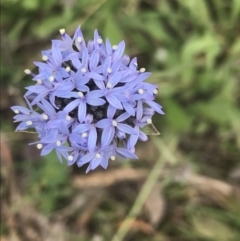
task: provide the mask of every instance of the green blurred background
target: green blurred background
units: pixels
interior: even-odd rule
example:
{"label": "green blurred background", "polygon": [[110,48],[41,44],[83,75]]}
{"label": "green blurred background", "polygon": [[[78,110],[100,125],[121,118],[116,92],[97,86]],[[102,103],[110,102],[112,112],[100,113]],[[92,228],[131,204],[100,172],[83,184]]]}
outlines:
{"label": "green blurred background", "polygon": [[[240,0],[234,0],[59,0],[1,0],[1,166],[1,241],[33,240],[54,241],[98,241],[112,240],[162,241],[240,241],[240,70]],[[32,61],[41,60],[41,50],[50,48],[52,39],[61,38],[58,29],[63,28],[71,35],[80,24],[86,39],[92,38],[94,29],[98,29],[104,40],[107,36],[114,45],[124,39],[126,43],[126,53],[132,57],[137,56],[140,67],[144,67],[153,73],[148,81],[160,85],[157,100],[163,106],[166,116],[155,115],[153,122],[161,133],[159,137],[151,137],[147,143],[139,143],[137,150],[139,161],[120,160],[111,163],[109,169],[105,171],[99,169],[85,176],[84,168],[67,167],[66,163],[61,165],[54,154],[41,158],[35,147],[27,144],[36,140],[34,134],[13,132],[17,125],[12,123],[13,114],[8,107],[15,105],[25,105],[22,96],[32,80],[22,72],[27,68],[34,69]],[[122,232],[121,226],[133,206],[139,208],[130,219],[135,221],[127,227],[127,234],[116,240],[116,235]],[[151,174],[156,167],[156,163],[160,163],[155,177]],[[139,193],[143,193],[142,204],[139,200]]]}

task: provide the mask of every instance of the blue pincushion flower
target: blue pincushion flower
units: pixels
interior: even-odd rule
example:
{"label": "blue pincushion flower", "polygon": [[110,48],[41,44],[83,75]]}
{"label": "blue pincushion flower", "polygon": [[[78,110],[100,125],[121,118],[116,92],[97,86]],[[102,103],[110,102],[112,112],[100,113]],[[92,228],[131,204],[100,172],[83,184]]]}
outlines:
{"label": "blue pincushion flower", "polygon": [[124,41],[112,46],[108,38],[104,44],[96,29],[94,33],[94,39],[86,43],[79,26],[72,38],[66,34],[64,29],[59,30],[63,40],[53,40],[51,49],[42,52],[42,58],[44,62],[34,62],[38,69],[38,74],[33,74],[29,69],[25,70],[25,74],[30,74],[35,84],[26,88],[25,99],[29,108],[14,105],[11,109],[17,114],[14,118],[15,122],[20,122],[16,131],[26,130],[30,128],[35,130],[38,134],[39,141],[35,142],[42,155],[46,155],[54,149],[61,163],[63,158],[67,160],[69,165],[76,163],[79,167],[88,163],[87,172],[94,169],[100,165],[106,169],[109,159],[115,160],[116,156],[138,159],[135,153],[135,146],[138,140],[145,141],[149,138],[141,129],[152,124],[152,117],[155,113],[164,114],[160,105],[154,102],[155,96],[158,92],[157,86],[144,81],[151,75],[144,68],[138,69],[137,58],[130,59],[127,55],[123,56],[125,45]]}

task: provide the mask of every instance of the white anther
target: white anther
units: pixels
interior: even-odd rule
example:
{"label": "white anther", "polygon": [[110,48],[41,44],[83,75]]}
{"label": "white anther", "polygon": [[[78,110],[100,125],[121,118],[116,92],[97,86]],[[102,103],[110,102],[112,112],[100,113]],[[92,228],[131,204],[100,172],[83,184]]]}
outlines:
{"label": "white anther", "polygon": [[54,80],[54,76],[50,76],[49,79],[50,82],[53,82]]}
{"label": "white anther", "polygon": [[117,45],[113,45],[112,48],[113,50],[117,50],[118,46]]}
{"label": "white anther", "polygon": [[32,126],[33,122],[29,120],[29,121],[26,122],[26,124],[30,126],[31,124]]}
{"label": "white anther", "polygon": [[70,72],[71,70],[72,69],[68,66],[65,68],[67,72]]}
{"label": "white anther", "polygon": [[88,134],[89,133],[85,132],[83,133],[82,134],[83,139],[84,138],[88,136]]}
{"label": "white anther", "polygon": [[138,92],[139,94],[143,94],[144,92],[144,90],[143,89],[139,89]]}
{"label": "white anther", "polygon": [[42,80],[40,79],[38,79],[37,82],[37,84],[42,84]]}
{"label": "white anther", "polygon": [[111,68],[107,68],[107,72],[110,74],[112,71],[112,69]]}
{"label": "white anther", "polygon": [[103,41],[100,37],[97,41],[98,44],[102,44],[103,42]]}
{"label": "white anther", "polygon": [[96,156],[96,158],[99,158],[97,159],[101,158],[101,154],[99,153],[97,153]]}
{"label": "white anther", "polygon": [[85,95],[83,93],[79,91],[78,94],[79,97],[83,97]]}
{"label": "white anther", "polygon": [[65,34],[65,29],[60,29],[59,31],[61,35]]}
{"label": "white anther", "polygon": [[112,88],[112,84],[111,83],[107,83],[107,88]]}
{"label": "white anther", "polygon": [[71,155],[69,155],[68,158],[69,161],[71,161],[75,158]]}
{"label": "white anther", "polygon": [[37,149],[42,149],[43,145],[40,143],[39,143],[36,145]]}
{"label": "white anther", "polygon": [[141,68],[140,71],[142,73],[143,73],[147,70],[145,68]]}
{"label": "white anther", "polygon": [[150,124],[152,124],[152,119],[147,119],[147,123]]}
{"label": "white anther", "polygon": [[70,117],[72,116],[67,115],[66,118],[69,122],[72,118]]}
{"label": "white anther", "polygon": [[42,114],[42,116],[44,120],[48,120],[48,116],[46,114]]}
{"label": "white anther", "polygon": [[158,94],[158,90],[156,89],[154,89],[153,92],[154,94]]}
{"label": "white anther", "polygon": [[47,61],[48,60],[48,56],[47,55],[43,55],[42,58],[42,60]]}
{"label": "white anther", "polygon": [[18,110],[14,110],[15,115],[16,114],[19,114],[21,112]]}
{"label": "white anther", "polygon": [[31,74],[31,71],[29,69],[25,69],[24,72],[27,74]]}
{"label": "white anther", "polygon": [[115,156],[111,156],[110,159],[113,161],[116,159]]}
{"label": "white anther", "polygon": [[116,127],[118,123],[116,122],[118,121],[114,120],[112,121],[112,125]]}
{"label": "white anther", "polygon": [[82,68],[81,71],[83,73],[84,73],[88,70],[86,68]]}
{"label": "white anther", "polygon": [[82,41],[82,37],[78,37],[77,40],[78,43],[81,43]]}
{"label": "white anther", "polygon": [[62,145],[61,144],[61,141],[57,141],[56,144],[58,146]]}

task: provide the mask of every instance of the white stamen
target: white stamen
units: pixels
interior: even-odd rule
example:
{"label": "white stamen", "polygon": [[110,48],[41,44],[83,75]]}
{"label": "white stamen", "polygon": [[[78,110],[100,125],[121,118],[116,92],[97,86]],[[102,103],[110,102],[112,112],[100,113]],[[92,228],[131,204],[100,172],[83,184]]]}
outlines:
{"label": "white stamen", "polygon": [[71,116],[67,115],[66,118],[69,122],[71,120]]}
{"label": "white stamen", "polygon": [[68,158],[69,161],[72,161],[73,160],[73,156],[71,155],[69,155]]}
{"label": "white stamen", "polygon": [[65,34],[65,29],[60,29],[59,31],[61,35]]}
{"label": "white stamen", "polygon": [[143,73],[147,70],[145,68],[141,68],[140,71],[142,73]]}
{"label": "white stamen", "polygon": [[67,72],[70,72],[71,70],[72,69],[68,66],[65,68]]}
{"label": "white stamen", "polygon": [[79,91],[78,94],[79,97],[83,97],[84,96],[82,92]]}
{"label": "white stamen", "polygon": [[96,158],[99,158],[97,159],[101,158],[101,154],[99,153],[97,153],[96,156]]}
{"label": "white stamen", "polygon": [[143,94],[144,92],[144,90],[143,89],[139,89],[138,92],[139,94]]}
{"label": "white stamen", "polygon": [[147,123],[150,124],[152,124],[152,119],[147,119]]}
{"label": "white stamen", "polygon": [[43,55],[42,58],[42,60],[47,61],[48,60],[48,56],[47,55]]}
{"label": "white stamen", "polygon": [[86,68],[82,68],[81,71],[83,73],[84,73],[88,70]]}
{"label": "white stamen", "polygon": [[88,134],[89,133],[85,132],[83,133],[82,134],[83,139],[84,138],[88,136]]}
{"label": "white stamen", "polygon": [[111,158],[109,158],[113,161],[116,159],[115,156],[111,156]]}
{"label": "white stamen", "polygon": [[15,115],[16,114],[19,114],[21,112],[18,110],[14,110]]}
{"label": "white stamen", "polygon": [[42,116],[44,120],[48,120],[48,116],[46,114],[42,114]]}
{"label": "white stamen", "polygon": [[29,69],[25,69],[24,72],[27,74],[31,74],[31,71]]}
{"label": "white stamen", "polygon": [[56,144],[58,146],[62,145],[61,144],[61,141],[57,141]]}
{"label": "white stamen", "polygon": [[42,84],[42,80],[40,79],[38,79],[37,82],[37,84]]}
{"label": "white stamen", "polygon": [[54,76],[50,76],[49,79],[50,82],[53,82],[54,80]]}
{"label": "white stamen", "polygon": [[42,149],[43,145],[40,143],[38,143],[36,147],[38,148],[36,149]]}
{"label": "white stamen", "polygon": [[113,45],[112,48],[113,50],[117,50],[118,46],[117,45]]}
{"label": "white stamen", "polygon": [[81,43],[82,41],[82,37],[78,37],[77,40],[78,43]]}
{"label": "white stamen", "polygon": [[31,124],[32,126],[33,122],[29,120],[29,121],[26,122],[26,124],[30,126]]}
{"label": "white stamen", "polygon": [[112,84],[111,83],[107,83],[107,87],[110,88],[112,88]]}
{"label": "white stamen", "polygon": [[100,37],[97,41],[98,44],[102,44],[103,42],[103,41]]}
{"label": "white stamen", "polygon": [[107,72],[110,74],[112,71],[112,69],[111,68],[107,68]]}
{"label": "white stamen", "polygon": [[154,89],[153,92],[154,94],[158,94],[158,90],[156,89]]}
{"label": "white stamen", "polygon": [[116,122],[118,121],[114,120],[112,121],[112,125],[116,127],[118,123]]}

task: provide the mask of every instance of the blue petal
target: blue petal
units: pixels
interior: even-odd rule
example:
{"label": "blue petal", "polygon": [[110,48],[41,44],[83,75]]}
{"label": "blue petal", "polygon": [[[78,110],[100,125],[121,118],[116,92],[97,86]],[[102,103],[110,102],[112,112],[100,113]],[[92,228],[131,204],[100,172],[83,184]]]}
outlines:
{"label": "blue petal", "polygon": [[104,155],[101,162],[101,166],[105,169],[107,169],[108,165],[108,157],[107,159]]}
{"label": "blue petal", "polygon": [[94,80],[98,80],[101,81],[105,80],[105,77],[96,73],[90,72],[88,72],[84,75]]}
{"label": "blue petal", "polygon": [[118,85],[119,80],[120,81],[122,74],[118,72],[117,73],[110,76],[108,82],[109,84],[110,82],[113,88],[117,83]]}
{"label": "blue petal", "polygon": [[87,65],[88,59],[88,51],[86,47],[83,47],[82,50],[82,63],[83,65]]}
{"label": "blue petal", "polygon": [[47,101],[47,100],[43,99],[41,101],[43,105],[43,109],[47,114],[54,115],[56,114],[56,112],[52,105]]}
{"label": "blue petal", "polygon": [[113,139],[115,132],[115,128],[112,126],[108,126],[106,129],[105,127],[102,133],[101,143],[102,147],[108,146],[111,142]]}
{"label": "blue petal", "polygon": [[151,74],[150,72],[146,72],[141,74],[136,78],[136,82],[141,82],[148,78]]}
{"label": "blue petal", "polygon": [[82,101],[80,101],[78,109],[78,118],[81,124],[85,119],[86,115],[86,103]]}
{"label": "blue petal", "polygon": [[89,153],[85,155],[77,162],[79,163],[77,163],[79,167],[89,162],[95,157],[95,153]]}
{"label": "blue petal", "polygon": [[36,84],[36,85],[28,87],[26,87],[26,89],[34,93],[40,94],[40,93],[48,91],[48,90],[45,86]]}
{"label": "blue petal", "polygon": [[89,64],[90,70],[94,70],[97,66],[99,62],[99,50],[96,49],[92,54],[90,58]]}
{"label": "blue petal", "polygon": [[166,114],[162,111],[162,106],[153,101],[145,101],[147,104],[157,112],[160,114],[164,114],[162,115]]}
{"label": "blue petal", "polygon": [[98,121],[95,125],[97,126],[95,127],[102,128],[106,128],[110,126],[111,126],[112,122],[112,120],[110,119],[105,119]]}
{"label": "blue petal", "polygon": [[118,47],[116,51],[114,52],[113,57],[113,61],[115,61],[120,58],[121,58],[122,55],[124,51],[125,47],[125,43],[126,42],[122,41],[118,44]]}
{"label": "blue petal", "polygon": [[79,105],[81,101],[78,99],[77,99],[73,101],[68,104],[64,109],[64,111],[68,112],[68,113],[72,111],[74,109]]}
{"label": "blue petal", "polygon": [[18,106],[12,106],[11,108],[13,111],[18,110],[20,113],[25,114],[30,114],[30,110],[24,107]]}
{"label": "blue petal", "polygon": [[101,162],[103,157],[102,158],[102,154],[100,158],[94,158],[91,162],[91,166],[92,170],[93,170],[99,166]]}
{"label": "blue petal", "polygon": [[120,101],[115,97],[113,95],[109,94],[110,95],[106,95],[106,98],[109,103],[110,104],[114,107],[118,109],[123,109],[123,108]]}
{"label": "blue petal", "polygon": [[121,131],[125,133],[136,135],[137,133],[133,128],[126,124],[118,123],[117,126],[117,128]]}
{"label": "blue petal", "polygon": [[54,61],[56,65],[56,66],[60,66],[62,61],[62,57],[61,53],[58,48],[55,44],[53,44],[52,49],[52,53]]}
{"label": "blue petal", "polygon": [[112,119],[114,116],[116,112],[116,108],[111,105],[109,105],[107,111],[107,117],[110,119]]}
{"label": "blue petal", "polygon": [[117,122],[122,122],[130,117],[130,114],[126,112],[122,114],[118,117],[117,117],[116,121],[117,119]]}
{"label": "blue petal", "polygon": [[106,40],[106,49],[107,55],[111,55],[112,53],[112,47],[110,42],[108,38]]}
{"label": "blue petal", "polygon": [[110,68],[111,64],[111,56],[108,56],[105,60],[103,66],[103,75],[106,77],[108,74],[107,69]]}
{"label": "blue petal", "polygon": [[141,131],[139,131],[139,139],[142,141],[147,141],[148,139],[147,135],[143,132]]}
{"label": "blue petal", "polygon": [[141,120],[143,113],[143,109],[142,102],[143,101],[139,100],[137,105],[136,118],[137,120]]}
{"label": "blue petal", "polygon": [[94,98],[98,98],[104,96],[104,91],[100,90],[94,90],[88,93],[87,94],[87,99]]}
{"label": "blue petal", "polygon": [[94,127],[92,128],[91,129],[89,133],[88,140],[88,147],[90,151],[94,151],[96,147],[97,135],[96,127],[95,129]]}
{"label": "blue petal", "polygon": [[138,159],[138,157],[133,153],[126,149],[122,148],[116,148],[116,150],[117,154],[124,158],[129,158]]}
{"label": "blue petal", "polygon": [[106,102],[106,101],[100,98],[92,99],[88,98],[90,99],[87,99],[87,103],[93,106],[101,106],[105,104]]}
{"label": "blue petal", "polygon": [[[138,140],[138,136],[140,135],[136,134],[138,135],[130,135],[129,142],[130,148],[133,148],[136,144]],[[137,132],[137,128],[139,133],[139,128],[137,127],[134,128]]]}
{"label": "blue petal", "polygon": [[91,128],[91,125],[87,124],[80,124],[72,131],[75,133],[80,133],[81,134],[87,131]]}
{"label": "blue petal", "polygon": [[130,104],[127,102],[123,102],[122,104],[124,108],[130,115],[135,116],[135,111],[131,104]]}
{"label": "blue petal", "polygon": [[50,145],[46,145],[42,150],[40,155],[43,156],[48,154],[54,149],[54,145],[52,144],[48,144]]}

